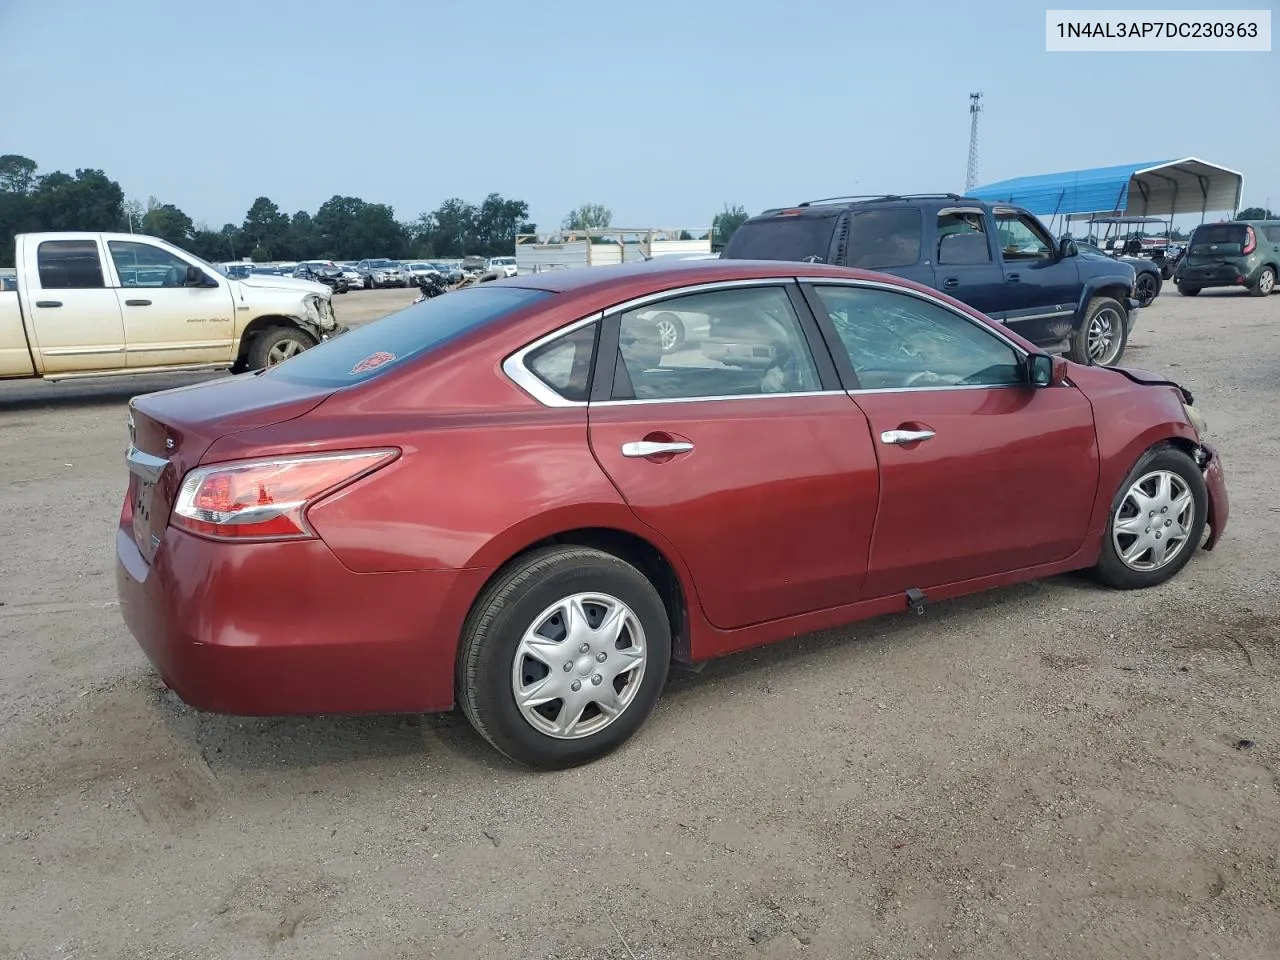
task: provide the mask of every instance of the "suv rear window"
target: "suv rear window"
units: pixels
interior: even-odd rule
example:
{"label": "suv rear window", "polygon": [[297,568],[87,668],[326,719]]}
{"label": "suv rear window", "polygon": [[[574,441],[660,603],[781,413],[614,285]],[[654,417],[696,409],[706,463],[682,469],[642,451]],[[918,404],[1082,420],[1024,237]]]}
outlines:
{"label": "suv rear window", "polygon": [[830,216],[782,216],[745,222],[732,234],[722,254],[722,259],[774,260],[827,263],[836,219],[834,214]]}
{"label": "suv rear window", "polygon": [[[1217,253],[1226,253],[1222,246],[1234,246],[1242,249],[1246,240],[1246,224],[1225,224],[1204,225],[1197,227],[1193,233],[1189,244],[1191,253],[1196,254],[1212,252]],[[1219,249],[1210,251],[1209,246],[1215,246]]]}
{"label": "suv rear window", "polygon": [[294,356],[263,374],[301,384],[328,387],[341,387],[367,381],[452,340],[503,318],[551,294],[544,291],[486,285],[458,291],[417,303],[403,310],[359,327]]}

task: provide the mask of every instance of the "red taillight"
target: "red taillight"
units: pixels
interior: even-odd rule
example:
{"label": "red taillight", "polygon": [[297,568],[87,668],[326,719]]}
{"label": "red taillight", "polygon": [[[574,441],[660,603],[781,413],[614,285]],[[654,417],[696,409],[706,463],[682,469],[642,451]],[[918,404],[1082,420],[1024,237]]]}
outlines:
{"label": "red taillight", "polygon": [[395,449],[381,449],[355,452],[293,456],[264,460],[236,461],[194,469],[185,476],[173,510],[172,525],[200,535],[218,539],[307,539],[315,536],[305,521],[305,511],[316,500],[392,461],[399,453]]}
{"label": "red taillight", "polygon": [[1247,255],[1253,252],[1256,248],[1256,235],[1253,227],[1246,227],[1246,236],[1245,243],[1242,250],[1242,255]]}

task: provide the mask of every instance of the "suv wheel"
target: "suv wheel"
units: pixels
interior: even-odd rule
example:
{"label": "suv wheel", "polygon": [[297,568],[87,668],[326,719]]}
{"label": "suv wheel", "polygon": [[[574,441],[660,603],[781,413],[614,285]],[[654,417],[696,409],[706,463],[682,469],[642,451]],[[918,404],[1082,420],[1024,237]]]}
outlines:
{"label": "suv wheel", "polygon": [[1083,321],[1073,335],[1067,357],[1072,361],[1088,365],[1110,366],[1118,362],[1123,355],[1127,343],[1128,319],[1124,307],[1117,301],[1108,297],[1095,297],[1088,304]]}
{"label": "suv wheel", "polygon": [[1198,295],[1201,291],[1201,287],[1191,286],[1180,282],[1177,286],[1179,293],[1185,296],[1193,296]]}
{"label": "suv wheel", "polygon": [[1156,274],[1145,271],[1137,277],[1135,285],[1135,297],[1143,307],[1149,306],[1159,294],[1161,283]]}
{"label": "suv wheel", "polygon": [[1253,295],[1261,297],[1269,296],[1275,290],[1276,276],[1275,271],[1269,266],[1264,266],[1260,272],[1257,280],[1250,290]]}

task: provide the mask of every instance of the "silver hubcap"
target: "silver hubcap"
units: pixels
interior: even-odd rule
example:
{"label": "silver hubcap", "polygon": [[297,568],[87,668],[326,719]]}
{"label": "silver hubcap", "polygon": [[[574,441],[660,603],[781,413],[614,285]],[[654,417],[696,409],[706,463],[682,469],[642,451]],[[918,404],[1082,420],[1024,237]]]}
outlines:
{"label": "silver hubcap", "polygon": [[1117,339],[1117,332],[1122,322],[1114,310],[1105,308],[1096,313],[1090,321],[1088,332],[1088,351],[1095,363],[1104,364],[1111,359]]}
{"label": "silver hubcap", "polygon": [[678,340],[678,332],[674,324],[668,320],[658,321],[657,330],[661,346],[664,351],[669,351],[675,348]]}
{"label": "silver hubcap", "polygon": [[303,347],[297,340],[287,339],[272,346],[268,353],[267,362],[268,366],[280,363],[302,352]]}
{"label": "silver hubcap", "polygon": [[526,721],[538,731],[559,739],[577,739],[595,734],[616,720],[635,698],[644,675],[646,660],[645,634],[636,614],[623,601],[605,594],[583,593],[570,596],[546,608],[534,621],[520,641],[513,661],[512,686],[515,701]]}
{"label": "silver hubcap", "polygon": [[1270,294],[1275,285],[1275,277],[1270,270],[1264,270],[1259,280],[1259,285],[1260,291],[1266,294]]}
{"label": "silver hubcap", "polygon": [[1167,471],[1154,471],[1138,479],[1127,491],[1113,519],[1112,534],[1114,547],[1122,562],[1132,570],[1145,572],[1158,570],[1174,560],[1184,549],[1194,524],[1195,512],[1194,498],[1185,481],[1177,474]]}

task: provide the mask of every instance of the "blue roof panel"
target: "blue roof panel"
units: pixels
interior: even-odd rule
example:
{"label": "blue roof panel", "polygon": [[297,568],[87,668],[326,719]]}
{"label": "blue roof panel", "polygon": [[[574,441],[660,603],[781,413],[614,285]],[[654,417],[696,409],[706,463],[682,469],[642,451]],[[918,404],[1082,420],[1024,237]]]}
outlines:
{"label": "blue roof panel", "polygon": [[1010,179],[987,185],[968,191],[968,195],[990,202],[1005,202],[1020,206],[1039,216],[1091,213],[1126,210],[1131,179],[1136,172],[1161,167],[1177,161],[1151,161]]}

